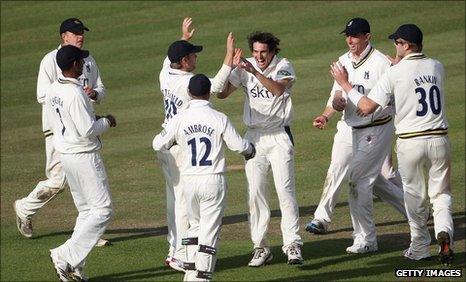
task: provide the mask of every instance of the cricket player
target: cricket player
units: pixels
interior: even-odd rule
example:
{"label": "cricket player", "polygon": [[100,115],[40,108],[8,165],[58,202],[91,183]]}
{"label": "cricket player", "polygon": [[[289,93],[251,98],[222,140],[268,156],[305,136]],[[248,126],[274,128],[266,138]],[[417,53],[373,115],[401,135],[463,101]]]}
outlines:
{"label": "cricket player", "polygon": [[248,265],[254,267],[263,265],[270,261],[273,257],[266,239],[267,230],[270,219],[270,211],[267,195],[267,178],[268,172],[271,166],[282,215],[281,226],[283,238],[283,252],[288,256],[288,264],[302,264],[303,260],[301,253],[302,240],[298,233],[299,229],[299,211],[295,193],[294,156],[294,145],[290,128],[293,108],[291,99],[292,87],[296,79],[295,71],[289,60],[278,56],[280,40],[269,32],[253,32],[248,37],[248,41],[253,57],[247,59],[243,59],[231,73],[228,86],[218,97],[227,98],[236,88],[243,88],[245,95],[244,111],[243,120],[248,128],[245,137],[255,145],[257,151],[256,158],[246,161],[245,168],[248,185],[249,220],[252,240],[254,245],[253,257]]}
{"label": "cricket player", "polygon": [[[202,46],[193,45],[188,41],[192,39],[195,30],[192,27],[192,18],[184,18],[182,25],[182,35],[181,40],[175,41],[169,46],[168,54],[163,63],[163,67],[159,75],[160,89],[163,97],[165,112],[165,120],[161,127],[165,128],[166,124],[176,115],[185,110],[188,106],[191,98],[188,92],[188,86],[190,78],[195,75],[192,71],[196,68],[197,54],[202,51]],[[180,146],[174,145],[167,149],[162,149],[157,152],[157,157],[162,168],[166,182],[167,218],[169,250],[165,263],[176,270],[183,271],[183,261],[185,257],[185,247],[181,245],[181,238],[186,237],[186,233],[189,226],[186,204],[179,181],[179,171],[180,161],[183,157],[180,150]],[[212,80],[212,92],[215,93],[221,92],[225,87],[232,68],[234,48],[234,36],[230,33],[227,38],[226,53],[223,64],[217,74]]]}
{"label": "cricket player", "polygon": [[[370,178],[370,183],[362,184],[371,190],[373,185],[373,193],[391,205],[406,218],[402,187],[394,184],[402,180],[398,180],[391,164],[391,145],[392,134],[389,127],[385,136],[379,135],[375,138],[380,139],[380,145],[374,146],[375,127],[385,126],[376,121],[378,116],[363,119],[357,115],[354,106],[344,100],[343,107],[333,108],[333,101],[335,97],[341,97],[343,91],[335,81],[327,105],[322,115],[313,120],[316,127],[323,128],[328,120],[336,111],[343,111],[342,119],[338,122],[332,150],[332,161],[329,167],[322,196],[312,221],[306,225],[306,230],[313,233],[321,234],[326,232],[339,196],[341,183],[346,179],[351,162],[359,156],[366,167],[362,167],[359,163],[355,166],[368,174],[365,178]],[[371,37],[370,26],[367,20],[362,18],[354,18],[349,21],[342,32],[345,36],[349,51],[339,57],[339,61],[347,68],[354,85],[358,85],[358,91],[367,91],[371,89],[381,75],[390,66],[390,62],[386,57],[373,47],[370,41]],[[393,110],[391,106],[384,109],[384,116],[388,117],[386,124],[390,122]],[[369,168],[376,164],[371,159],[377,159],[379,171],[370,172]],[[357,222],[353,236],[358,237],[362,231]],[[381,151],[386,149],[390,149],[384,159],[380,158]],[[386,168],[384,176],[381,170],[381,160]],[[352,212],[352,217],[356,217],[353,221],[358,220],[356,213]],[[373,195],[368,195],[371,204]],[[353,143],[353,134],[357,139]],[[388,178],[392,178],[394,183],[390,182]],[[368,146],[363,143],[369,143],[373,146]],[[352,179],[354,183],[360,181]],[[361,150],[361,146],[366,148]],[[357,150],[354,154],[353,149]]]}
{"label": "cricket player", "polygon": [[189,94],[192,98],[187,109],[173,117],[166,125],[163,131],[154,138],[153,143],[154,150],[168,149],[176,143],[181,153],[180,165],[181,185],[186,202],[189,225],[187,237],[183,238],[183,243],[187,248],[184,281],[206,281],[212,279],[215,266],[221,222],[226,203],[226,181],[224,175],[226,168],[224,153],[225,144],[233,151],[243,154],[247,160],[255,156],[254,146],[240,136],[234,128],[226,115],[213,109],[209,101],[211,86],[211,81],[204,75],[198,74],[191,77],[189,81]]}
{"label": "cricket player", "polygon": [[[42,126],[45,137],[46,157],[46,175],[47,179],[39,182],[35,188],[28,196],[14,202],[14,207],[17,218],[17,225],[19,232],[25,237],[30,239],[33,235],[32,218],[39,210],[59,193],[63,191],[66,183],[66,179],[62,167],[59,155],[53,144],[52,139],[53,134],[45,113],[45,93],[52,83],[58,80],[62,75],[56,61],[56,55],[58,50],[64,46],[72,45],[82,49],[84,42],[84,31],[90,31],[78,18],[70,18],[65,20],[61,23],[59,31],[61,38],[61,44],[54,50],[45,55],[40,64],[37,85],[37,100],[42,106]],[[106,90],[102,82],[99,70],[93,57],[90,55],[84,59],[84,65],[83,74],[78,78],[86,95],[90,98],[93,103],[100,103],[105,96]],[[108,245],[109,241],[103,239],[98,241],[98,246]]]}
{"label": "cricket player", "polygon": [[[358,106],[358,113],[362,116],[368,116],[374,112],[380,107],[385,107],[394,99],[396,112],[395,119],[396,133],[398,137],[396,147],[398,159],[398,164],[403,183],[406,209],[411,232],[411,243],[409,248],[404,252],[404,256],[410,259],[418,260],[430,257],[429,247],[431,240],[427,225],[429,211],[428,198],[433,206],[434,229],[439,247],[439,258],[443,264],[450,264],[453,258],[452,243],[454,228],[452,217],[452,198],[450,180],[450,143],[447,135],[448,125],[445,112],[444,85],[444,67],[439,61],[429,58],[422,53],[423,33],[415,24],[403,24],[388,38],[394,40],[397,55],[394,63],[398,62],[383,75],[367,96],[355,91],[348,79],[346,71],[337,64],[333,64],[331,68],[332,75],[348,95],[353,104]],[[425,170],[428,170],[428,189],[425,185]]]}
{"label": "cricket player", "polygon": [[50,256],[60,281],[78,280],[77,281],[87,280],[84,274],[83,268],[87,256],[104,232],[112,214],[112,204],[107,175],[103,162],[99,152],[102,146],[99,136],[110,127],[116,126],[115,118],[111,115],[96,118],[91,102],[78,79],[83,74],[84,58],[88,57],[89,52],[72,45],[66,45],[59,49],[56,55],[56,61],[63,75],[49,87],[44,98],[44,109],[53,137],[54,148],[59,152],[60,162],[68,182],[75,206],[79,212],[72,236],[63,244],[56,248],[50,250]]}

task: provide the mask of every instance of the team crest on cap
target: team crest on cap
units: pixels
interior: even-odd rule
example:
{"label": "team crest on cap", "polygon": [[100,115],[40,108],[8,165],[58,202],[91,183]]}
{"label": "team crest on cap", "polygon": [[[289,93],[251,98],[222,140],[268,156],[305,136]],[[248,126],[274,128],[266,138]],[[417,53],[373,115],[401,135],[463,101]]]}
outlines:
{"label": "team crest on cap", "polygon": [[348,27],[352,25],[353,21],[350,21],[347,26],[348,26]]}
{"label": "team crest on cap", "polygon": [[78,20],[75,20],[74,23],[76,24],[80,24],[82,23]]}

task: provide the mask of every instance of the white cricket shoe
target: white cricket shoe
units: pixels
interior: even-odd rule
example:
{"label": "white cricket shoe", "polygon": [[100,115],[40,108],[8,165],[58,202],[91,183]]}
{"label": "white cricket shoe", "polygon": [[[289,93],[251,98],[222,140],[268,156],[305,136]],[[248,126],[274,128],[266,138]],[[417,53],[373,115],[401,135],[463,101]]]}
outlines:
{"label": "white cricket shoe", "polygon": [[264,248],[255,248],[253,252],[253,257],[249,263],[248,262],[248,266],[253,267],[258,267],[264,265],[268,262],[272,260],[273,256],[270,250],[270,248],[266,247],[262,247]]}
{"label": "white cricket shoe", "polygon": [[89,281],[89,280],[87,276],[84,272],[83,267],[79,266],[73,269],[70,274],[72,279],[75,281],[81,282],[85,282]]}
{"label": "white cricket shoe", "polygon": [[300,264],[304,263],[303,262],[303,259],[301,253],[301,247],[299,244],[293,243],[286,247],[285,254],[286,254],[288,258],[287,263],[291,265]]}
{"label": "white cricket shoe", "polygon": [[33,236],[33,232],[32,221],[29,219],[25,219],[19,216],[17,209],[17,205],[19,200],[16,200],[13,205],[16,216],[17,229],[23,236],[27,238],[31,238]]}
{"label": "white cricket shoe", "polygon": [[97,247],[110,246],[111,244],[112,243],[108,240],[101,238],[100,237],[95,246]]}
{"label": "white cricket shoe", "polygon": [[419,260],[426,260],[430,259],[431,256],[429,252],[427,251],[426,253],[420,254],[414,253],[410,248],[407,249],[403,251],[403,256],[409,259],[418,261]]}
{"label": "white cricket shoe", "polygon": [[60,281],[73,281],[73,279],[71,275],[71,271],[72,271],[71,267],[66,261],[62,260],[54,249],[50,251],[50,257],[55,269],[57,275]]}
{"label": "white cricket shoe", "polygon": [[174,257],[170,257],[169,261],[166,260],[166,264],[173,269],[181,272],[185,272],[184,266],[184,262],[183,261],[178,259]]}
{"label": "white cricket shoe", "polygon": [[305,230],[311,233],[318,234],[323,234],[327,233],[328,224],[323,220],[315,219],[314,219],[308,223],[305,227]]}
{"label": "white cricket shoe", "polygon": [[366,253],[375,252],[378,250],[377,243],[371,245],[365,244],[356,243],[346,249],[346,252],[350,254],[362,254]]}

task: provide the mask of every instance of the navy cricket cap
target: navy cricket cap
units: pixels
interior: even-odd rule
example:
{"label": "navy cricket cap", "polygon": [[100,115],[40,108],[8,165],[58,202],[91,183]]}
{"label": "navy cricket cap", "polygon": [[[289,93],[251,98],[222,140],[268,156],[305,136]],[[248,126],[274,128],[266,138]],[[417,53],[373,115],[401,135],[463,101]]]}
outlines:
{"label": "navy cricket cap", "polygon": [[387,38],[395,40],[399,38],[403,39],[411,43],[417,44],[421,44],[423,39],[423,35],[421,29],[420,31],[419,27],[414,24],[406,24],[399,26],[396,31]]}
{"label": "navy cricket cap", "polygon": [[73,62],[78,60],[83,59],[89,56],[89,51],[79,49],[79,48],[72,45],[67,45],[62,47],[58,50],[58,51],[56,55],[56,60],[58,65],[62,71],[67,70],[71,68]]}
{"label": "navy cricket cap", "polygon": [[192,95],[197,97],[202,96],[203,96],[210,93],[211,85],[210,79],[203,74],[197,74],[192,77],[191,78],[189,82],[188,89],[191,94]]}
{"label": "navy cricket cap", "polygon": [[84,30],[88,31],[90,30],[86,27],[84,25],[79,19],[75,18],[70,18],[65,20],[61,23],[60,30],[60,34],[65,32],[68,31],[73,32],[71,33],[76,33],[84,31]]}
{"label": "navy cricket cap", "polygon": [[202,51],[203,47],[201,46],[194,45],[184,40],[179,40],[174,42],[169,46],[168,51],[168,57],[171,62],[172,63],[176,63],[180,62],[182,58],[189,54],[193,53],[197,53],[201,51]]}
{"label": "navy cricket cap", "polygon": [[344,34],[343,33],[347,36],[351,35],[352,36],[360,34],[365,34],[370,33],[370,26],[367,20],[363,18],[354,18],[347,22],[345,29],[340,33]]}

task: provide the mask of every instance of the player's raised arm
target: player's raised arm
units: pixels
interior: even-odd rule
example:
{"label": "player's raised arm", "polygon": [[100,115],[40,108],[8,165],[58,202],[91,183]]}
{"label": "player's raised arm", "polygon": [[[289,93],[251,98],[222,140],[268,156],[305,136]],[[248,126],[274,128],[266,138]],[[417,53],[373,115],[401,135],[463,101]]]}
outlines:
{"label": "player's raised arm", "polygon": [[235,39],[231,31],[227,36],[226,45],[226,52],[223,64],[221,68],[216,75],[211,81],[212,84],[211,89],[211,94],[216,95],[224,90],[226,85],[228,82],[228,78],[230,74],[232,69],[235,50],[234,45]]}

